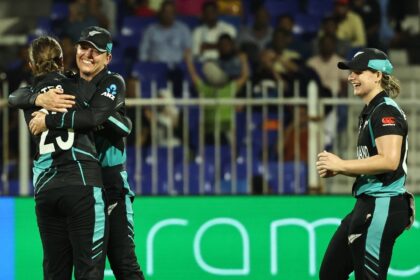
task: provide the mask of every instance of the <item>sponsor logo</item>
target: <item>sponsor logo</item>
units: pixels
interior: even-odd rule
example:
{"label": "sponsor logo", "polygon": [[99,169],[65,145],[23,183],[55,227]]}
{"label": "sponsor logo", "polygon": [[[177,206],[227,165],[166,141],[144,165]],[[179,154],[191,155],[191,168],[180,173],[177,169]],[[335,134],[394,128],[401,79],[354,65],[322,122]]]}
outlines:
{"label": "sponsor logo", "polygon": [[105,89],[107,90],[100,95],[110,98],[111,100],[115,100],[115,97],[117,93],[117,86],[115,84],[111,84],[110,86]]}
{"label": "sponsor logo", "polygon": [[107,92],[104,92],[100,95],[103,96],[110,98],[111,100],[115,100],[115,95],[113,95]]}
{"label": "sponsor logo", "polygon": [[383,116],[382,121],[383,126],[394,126],[396,122],[395,119],[395,117],[384,117]]}
{"label": "sponsor logo", "polygon": [[108,87],[107,87],[106,91],[111,94],[114,95],[116,95],[117,91],[117,86],[114,84],[112,84]]}
{"label": "sponsor logo", "polygon": [[[155,264],[155,255],[160,234],[171,228],[180,232],[178,238],[182,238],[182,231],[184,230],[188,232],[188,237],[192,242],[192,258],[199,269],[211,275],[228,276],[234,276],[241,279],[252,274],[253,261],[253,257],[251,231],[246,225],[239,220],[229,217],[215,217],[196,225],[192,220],[181,218],[168,218],[156,221],[150,228],[146,236],[146,273],[150,276],[157,274]],[[282,234],[282,230],[290,228],[299,228],[305,233],[308,238],[303,244],[306,244],[308,250],[306,254],[308,261],[307,272],[310,277],[315,277],[319,263],[317,251],[317,245],[319,241],[319,234],[318,229],[325,227],[338,227],[342,221],[338,218],[332,217],[325,217],[311,221],[299,218],[287,218],[271,220],[269,228],[269,239],[267,244],[269,252],[269,263],[267,263],[272,279],[277,279],[281,272],[281,266],[280,255],[283,258],[288,255],[285,244],[280,244],[279,235]],[[225,227],[237,232],[238,236],[237,239],[240,245],[237,250],[240,257],[237,265],[232,267],[226,266],[219,266],[210,262],[208,253],[209,247],[204,244],[209,241],[206,237],[215,227]],[[410,277],[420,273],[420,266],[413,266],[415,267],[404,270],[389,268],[390,275],[402,277]],[[364,234],[353,234],[348,237],[349,242],[353,242]],[[186,230],[194,225],[198,227],[191,232]],[[414,227],[419,228],[420,224],[416,221]]]}

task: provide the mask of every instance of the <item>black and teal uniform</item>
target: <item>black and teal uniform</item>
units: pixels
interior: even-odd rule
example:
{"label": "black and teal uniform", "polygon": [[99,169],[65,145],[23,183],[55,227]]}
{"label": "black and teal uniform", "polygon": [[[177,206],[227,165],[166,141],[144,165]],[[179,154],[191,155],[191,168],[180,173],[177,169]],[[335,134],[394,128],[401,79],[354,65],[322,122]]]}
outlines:
{"label": "black and teal uniform", "polygon": [[397,238],[409,224],[410,214],[409,200],[405,186],[407,171],[407,164],[408,146],[407,141],[408,127],[405,114],[395,102],[385,92],[381,92],[373,98],[369,104],[365,106],[359,118],[359,133],[357,145],[357,157],[361,159],[378,155],[375,139],[387,135],[398,135],[402,136],[401,156],[398,168],[394,171],[376,175],[357,175],[353,188],[353,194],[357,199],[353,211],[345,217],[333,237],[329,245],[320,270],[320,280],[329,279],[333,280],[348,279],[349,274],[354,270],[356,279],[386,279],[388,269],[390,264],[393,246]]}
{"label": "black and teal uniform", "polygon": [[[124,136],[128,135],[131,131],[131,121],[125,117],[125,106],[124,102],[125,88],[125,82],[121,76],[104,69],[88,83],[79,77],[78,82],[80,93],[80,99],[85,108],[76,108],[65,113],[50,114],[46,118],[47,128],[72,129],[80,129],[95,130],[95,142],[99,160],[102,168],[102,176],[107,195],[107,199],[109,219],[109,237],[107,254],[116,279],[145,279],[136,259],[134,239],[134,226],[132,202],[135,194],[131,191],[127,178],[127,173],[125,169],[126,153]],[[9,98],[9,106],[21,108],[29,108],[34,106],[36,95],[31,95],[26,91],[21,89],[12,94],[13,98]]]}
{"label": "black and teal uniform", "polygon": [[[117,280],[143,280],[144,277],[137,260],[135,252],[134,233],[134,214],[132,204],[134,198],[134,194],[129,186],[127,173],[125,168],[126,156],[126,145],[125,140],[121,135],[125,132],[130,133],[131,129],[131,123],[125,123],[118,119],[107,119],[108,126],[114,126],[113,130],[106,126],[102,129],[97,130],[95,133],[96,146],[102,168],[102,175],[107,194],[109,208],[108,208],[110,227],[108,251],[108,258],[114,274]],[[117,93],[117,110],[121,115],[125,115],[125,85],[121,75],[104,70],[95,77],[90,83],[96,87],[95,97],[103,95],[108,96],[108,89],[114,89]],[[121,133],[114,133],[120,127]]]}
{"label": "black and teal uniform", "polygon": [[[44,252],[44,279],[70,280],[72,276],[73,266],[76,279],[103,279],[107,241],[107,223],[106,204],[102,186],[101,172],[92,132],[86,130],[60,129],[50,129],[37,136],[32,137],[38,149],[34,159],[33,174],[33,182],[35,189],[36,215]],[[32,87],[32,92],[44,92],[53,87],[62,88],[65,92],[76,96],[76,108],[82,109],[84,105],[80,102],[78,83],[74,80],[55,72],[36,78]],[[40,108],[24,109],[26,122],[31,121],[31,113]],[[55,114],[49,112],[49,116]]]}
{"label": "black and teal uniform", "polygon": [[[108,257],[116,279],[145,279],[136,259],[134,239],[134,214],[132,206],[134,195],[130,188],[125,168],[126,156],[126,148],[124,136],[128,135],[131,131],[131,121],[125,117],[125,83],[121,76],[104,69],[88,83],[79,77],[79,85],[81,89],[81,99],[87,108],[80,110],[76,108],[66,113],[60,113],[46,116],[47,127],[52,128],[95,129],[95,141],[99,159],[102,169],[102,176],[107,195],[110,228],[109,235]],[[36,98],[23,92],[15,94],[17,98],[9,98],[9,105],[20,108],[33,106]]]}

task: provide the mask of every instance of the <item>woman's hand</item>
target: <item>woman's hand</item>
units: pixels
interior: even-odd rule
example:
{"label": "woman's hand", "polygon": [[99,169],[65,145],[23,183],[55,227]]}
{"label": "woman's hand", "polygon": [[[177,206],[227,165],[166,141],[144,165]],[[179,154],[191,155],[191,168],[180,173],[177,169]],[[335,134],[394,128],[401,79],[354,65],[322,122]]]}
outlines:
{"label": "woman's hand", "polygon": [[342,164],[343,166],[343,160],[334,154],[324,151],[318,154],[318,160],[316,163],[318,172],[320,176],[320,177],[325,178],[332,177],[338,174],[342,171],[343,171]]}
{"label": "woman's hand", "polygon": [[56,88],[49,90],[45,93],[38,95],[35,101],[35,105],[43,108],[49,111],[62,112],[67,112],[67,109],[71,108],[75,103],[75,96],[66,94],[64,94],[62,89]]}
{"label": "woman's hand", "polygon": [[42,111],[37,111],[32,113],[32,118],[29,124],[29,128],[32,134],[35,135],[41,134],[43,132],[47,130],[46,124],[45,121],[45,117],[47,113],[41,110]]}

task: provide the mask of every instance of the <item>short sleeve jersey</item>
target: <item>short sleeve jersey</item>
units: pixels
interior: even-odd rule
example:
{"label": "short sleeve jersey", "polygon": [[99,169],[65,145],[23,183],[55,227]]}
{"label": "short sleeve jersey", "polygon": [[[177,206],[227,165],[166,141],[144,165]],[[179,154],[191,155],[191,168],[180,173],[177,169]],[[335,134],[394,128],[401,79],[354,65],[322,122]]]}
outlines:
{"label": "short sleeve jersey", "polygon": [[361,159],[374,156],[378,154],[375,139],[387,135],[399,135],[403,137],[400,161],[397,170],[375,175],[358,175],[353,186],[353,195],[358,196],[362,194],[378,197],[394,196],[406,192],[405,184],[407,173],[407,160],[408,146],[407,141],[408,127],[405,113],[401,109],[394,100],[390,99],[385,92],[381,92],[365,107],[359,117],[359,131],[357,147],[357,157]]}

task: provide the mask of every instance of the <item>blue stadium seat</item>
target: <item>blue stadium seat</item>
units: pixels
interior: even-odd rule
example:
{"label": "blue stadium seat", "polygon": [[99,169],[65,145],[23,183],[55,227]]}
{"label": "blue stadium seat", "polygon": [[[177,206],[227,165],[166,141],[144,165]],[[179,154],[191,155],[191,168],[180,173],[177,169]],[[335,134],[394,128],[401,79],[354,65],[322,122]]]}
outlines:
{"label": "blue stadium seat", "polygon": [[124,77],[127,77],[128,75],[128,73],[126,65],[124,61],[116,60],[115,62],[113,58],[111,62],[108,66],[108,69],[113,72],[115,72],[119,74]]}
{"label": "blue stadium seat", "polygon": [[[204,161],[195,161],[189,163],[187,167],[189,176],[189,194],[195,195],[200,194],[200,166],[204,164],[204,194],[214,194],[214,166],[212,163]],[[179,165],[176,170],[180,169]]]}
{"label": "blue stadium seat", "polygon": [[157,147],[156,154],[155,156],[153,153],[152,147],[145,148],[143,153],[144,157],[142,164],[142,191],[147,194],[152,193],[153,173],[153,164],[157,170],[157,190],[159,195],[163,195],[174,194],[173,190],[169,189],[170,182],[173,182],[175,189],[175,193],[182,193],[182,177],[176,177],[175,175],[177,174],[182,176],[182,169],[177,168],[178,166],[182,166],[184,155],[181,147],[176,147],[172,149],[173,157],[172,169],[173,173],[168,175],[169,167],[170,167],[169,158],[170,149],[166,147]]}
{"label": "blue stadium seat", "polygon": [[193,152],[198,152],[199,146],[199,132],[200,134],[199,127],[199,121],[200,111],[199,106],[189,106],[188,109],[188,119],[189,127],[188,125],[189,132],[188,137],[189,135],[189,145]]}
{"label": "blue stadium seat", "polygon": [[136,62],[133,66],[132,70],[131,75],[139,79],[141,86],[141,97],[152,97],[152,87],[153,83],[156,83],[156,90],[167,87],[167,81],[168,67],[166,63],[156,62],[145,62]]}
{"label": "blue stadium seat", "polygon": [[51,7],[51,11],[50,18],[53,20],[63,20],[67,18],[69,14],[69,10],[68,3],[64,2],[56,2],[58,3],[53,3]]}
{"label": "blue stadium seat", "polygon": [[309,15],[313,15],[322,18],[332,13],[333,9],[333,0],[308,0],[307,2],[306,11]]}
{"label": "blue stadium seat", "polygon": [[248,124],[246,120],[246,112],[244,111],[242,112],[238,112],[237,111],[235,120],[236,122],[236,145],[239,146],[245,144],[247,132],[247,128]]}
{"label": "blue stadium seat", "polygon": [[200,23],[200,19],[194,16],[184,15],[178,15],[177,18],[180,22],[182,22],[187,25],[191,32],[192,31],[193,31],[195,27],[197,27]]}
{"label": "blue stadium seat", "polygon": [[156,22],[156,18],[154,17],[146,17],[130,16],[126,16],[123,20],[120,34],[127,37],[137,35],[141,37],[141,36],[147,27],[151,24]]}
{"label": "blue stadium seat", "polygon": [[220,20],[228,23],[234,26],[235,27],[237,32],[239,32],[242,24],[242,20],[241,17],[237,16],[221,15],[219,17]]}
{"label": "blue stadium seat", "polygon": [[236,192],[239,194],[246,194],[248,191],[248,184],[249,184],[248,180],[247,171],[246,160],[245,156],[240,154],[237,157],[235,161],[234,170],[232,168],[231,162],[224,162],[222,169],[222,184],[221,189],[222,187],[222,193],[232,193],[233,185],[233,171],[237,172],[236,173]]}
{"label": "blue stadium seat", "polygon": [[48,17],[41,17],[37,19],[37,21],[35,31],[35,35],[39,36],[42,35],[46,35],[52,33],[52,26],[51,19]]}
{"label": "blue stadium seat", "polygon": [[[214,194],[215,192],[216,169],[215,156],[215,146],[206,146],[204,149],[204,156],[197,155],[193,161],[189,163],[188,167],[189,177],[189,190],[190,194],[200,194],[200,168],[203,167],[204,175],[204,194]],[[219,171],[222,175],[223,171],[223,165],[230,161],[230,147],[226,146],[220,146],[220,169]],[[178,173],[182,169],[179,165],[178,168]]]}
{"label": "blue stadium seat", "polygon": [[321,17],[316,15],[303,14],[299,13],[297,14],[296,14],[294,18],[295,20],[295,25],[300,29],[302,34],[309,33],[314,33],[318,32],[321,22]]}
{"label": "blue stadium seat", "polygon": [[271,15],[272,17],[276,17],[280,15],[287,14],[289,14],[293,16],[297,13],[299,12],[299,5],[298,1],[294,0],[266,0],[264,4],[264,5]]}
{"label": "blue stadium seat", "polygon": [[120,35],[115,39],[116,43],[120,45],[123,50],[130,52],[130,58],[137,57],[137,51],[142,37],[145,30],[148,26],[156,21],[155,17],[148,18],[150,17],[126,16],[123,20],[120,32]]}
{"label": "blue stadium seat", "polygon": [[284,188],[280,189],[280,185],[278,173],[279,171],[279,161],[268,162],[268,174],[267,178],[269,183],[273,188],[273,192],[277,193],[292,194],[302,194],[307,193],[308,187],[308,177],[307,173],[308,171],[307,164],[303,162],[297,163],[300,169],[299,178],[299,185],[297,185],[297,179],[295,176],[295,162],[290,162],[288,161],[283,163],[283,170],[284,174],[283,181],[283,187]]}

